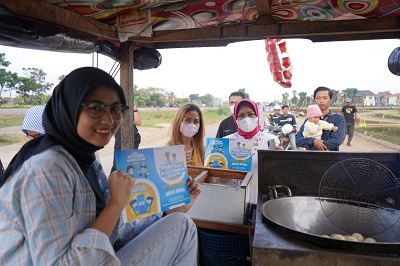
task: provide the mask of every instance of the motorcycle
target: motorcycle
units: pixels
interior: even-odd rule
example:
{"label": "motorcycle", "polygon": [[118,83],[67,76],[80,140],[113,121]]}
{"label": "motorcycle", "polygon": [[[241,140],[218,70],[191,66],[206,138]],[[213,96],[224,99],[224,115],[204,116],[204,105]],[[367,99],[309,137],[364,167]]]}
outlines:
{"label": "motorcycle", "polygon": [[289,137],[283,132],[282,133],[282,129],[277,126],[274,122],[271,123],[268,118],[266,118],[264,124],[264,126],[263,131],[274,135],[278,137],[281,143],[284,150],[290,150],[291,146]]}

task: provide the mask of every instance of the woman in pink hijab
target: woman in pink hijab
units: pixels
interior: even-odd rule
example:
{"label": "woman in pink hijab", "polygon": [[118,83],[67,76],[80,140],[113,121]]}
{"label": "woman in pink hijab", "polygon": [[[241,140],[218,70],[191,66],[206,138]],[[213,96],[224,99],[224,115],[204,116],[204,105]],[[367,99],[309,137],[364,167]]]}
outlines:
{"label": "woman in pink hijab", "polygon": [[233,115],[235,124],[237,128],[237,132],[225,137],[231,139],[235,142],[245,143],[246,149],[251,149],[252,159],[252,168],[253,176],[250,184],[251,198],[251,203],[257,204],[258,178],[258,160],[257,149],[276,149],[280,150],[282,149],[279,138],[274,135],[264,132],[261,129],[259,118],[259,113],[257,105],[251,100],[247,99],[244,99],[236,103]]}

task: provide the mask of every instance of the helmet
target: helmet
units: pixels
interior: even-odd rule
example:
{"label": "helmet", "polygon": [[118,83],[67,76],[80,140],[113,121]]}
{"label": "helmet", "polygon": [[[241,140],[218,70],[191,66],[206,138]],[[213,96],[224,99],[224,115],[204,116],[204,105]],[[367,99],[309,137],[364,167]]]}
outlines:
{"label": "helmet", "polygon": [[281,106],[277,105],[275,105],[274,108],[274,110],[281,110]]}
{"label": "helmet", "polygon": [[282,126],[282,132],[285,134],[291,133],[293,129],[293,126],[290,124],[284,124],[286,125]]}

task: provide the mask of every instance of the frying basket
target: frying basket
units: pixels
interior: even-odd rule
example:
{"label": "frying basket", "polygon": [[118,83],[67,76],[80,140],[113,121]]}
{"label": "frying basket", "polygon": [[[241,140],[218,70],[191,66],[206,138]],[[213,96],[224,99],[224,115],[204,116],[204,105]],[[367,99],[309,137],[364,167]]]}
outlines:
{"label": "frying basket", "polygon": [[[400,210],[400,188],[399,181],[391,171],[383,165],[373,160],[362,158],[354,158],[341,161],[329,168],[324,175],[321,180],[319,188],[319,197],[322,208],[330,221],[350,234],[356,232],[365,233],[369,235],[376,235],[389,229],[399,221],[399,216],[395,214],[396,210]],[[333,202],[338,204],[330,204]]]}

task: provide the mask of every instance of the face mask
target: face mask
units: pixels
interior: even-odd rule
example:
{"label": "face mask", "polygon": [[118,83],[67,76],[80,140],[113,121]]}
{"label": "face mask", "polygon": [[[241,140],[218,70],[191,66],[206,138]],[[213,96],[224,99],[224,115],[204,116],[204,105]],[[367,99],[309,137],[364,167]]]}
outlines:
{"label": "face mask", "polygon": [[229,108],[232,114],[234,113],[234,106],[236,105],[232,105],[230,106],[229,107]]}
{"label": "face mask", "polygon": [[198,131],[199,129],[199,125],[196,125],[192,123],[190,124],[181,123],[180,128],[180,132],[186,137],[190,138],[194,136]]}
{"label": "face mask", "polygon": [[238,125],[239,129],[240,129],[245,132],[250,132],[254,130],[258,125],[258,117],[252,118],[247,117],[241,120],[238,120],[236,121]]}

